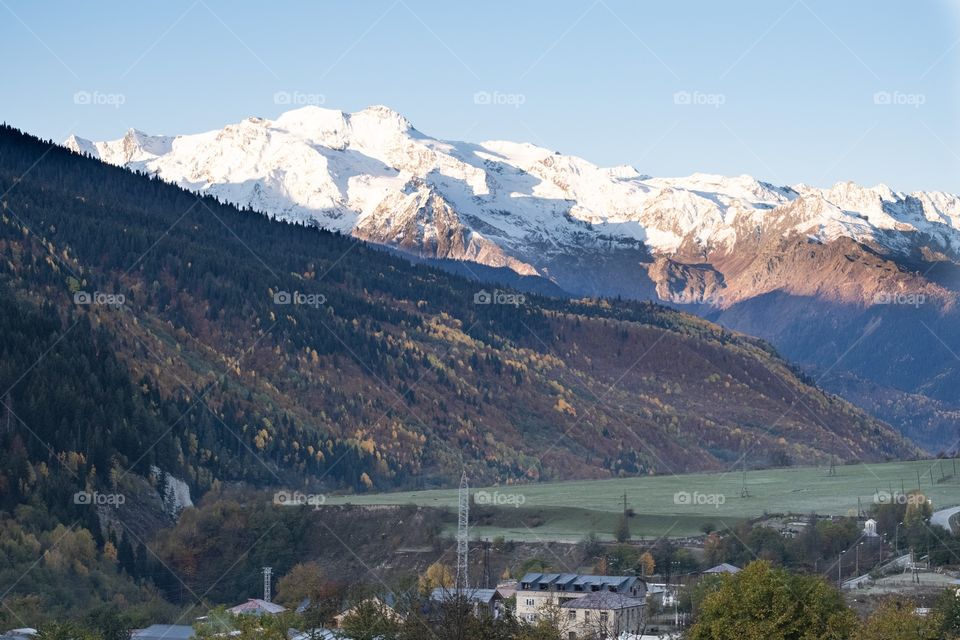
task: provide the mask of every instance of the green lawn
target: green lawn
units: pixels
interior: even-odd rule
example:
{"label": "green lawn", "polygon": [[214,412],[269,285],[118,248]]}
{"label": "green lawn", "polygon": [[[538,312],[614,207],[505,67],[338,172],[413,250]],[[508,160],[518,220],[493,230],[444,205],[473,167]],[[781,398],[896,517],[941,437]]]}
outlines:
{"label": "green lawn", "polygon": [[[746,472],[749,497],[741,497],[743,475],[739,472],[647,477],[472,488],[475,500],[499,503],[473,528],[473,534],[488,537],[499,535],[518,540],[578,540],[591,531],[608,538],[622,508],[624,491],[627,495],[627,503],[636,513],[630,524],[633,537],[683,536],[697,533],[705,522],[720,527],[767,513],[781,513],[841,515],[856,512],[859,498],[864,510],[873,503],[875,494],[916,490],[919,471],[921,490],[932,500],[935,509],[960,504],[960,475],[953,476],[954,460],[838,465],[831,476],[826,468],[807,467]],[[412,504],[456,509],[457,489],[435,490],[328,497],[327,504]],[[689,495],[691,504],[678,503],[674,496],[683,491],[681,499]]]}

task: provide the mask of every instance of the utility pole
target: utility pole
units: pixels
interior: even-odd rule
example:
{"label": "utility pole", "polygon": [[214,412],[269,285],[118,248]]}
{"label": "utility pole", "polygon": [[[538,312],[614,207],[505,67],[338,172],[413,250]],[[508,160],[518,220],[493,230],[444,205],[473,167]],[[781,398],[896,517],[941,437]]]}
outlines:
{"label": "utility pole", "polygon": [[483,544],[484,551],[483,562],[483,588],[493,588],[494,586],[492,574],[490,551],[491,544],[489,540],[485,540]]}
{"label": "utility pole", "polygon": [[838,587],[842,585],[842,559],[845,552],[844,550],[841,550],[839,555],[838,562]]}
{"label": "utility pole", "polygon": [[9,392],[7,392],[4,397],[3,403],[5,408],[5,431],[9,434],[12,430],[12,400],[10,396]]}
{"label": "utility pole", "polygon": [[263,567],[263,580],[264,578],[263,587],[263,600],[266,602],[271,602],[271,587],[272,567]]}
{"label": "utility pole", "polygon": [[741,498],[749,498],[750,494],[747,486],[746,475],[746,453],[742,458],[742,477]]}

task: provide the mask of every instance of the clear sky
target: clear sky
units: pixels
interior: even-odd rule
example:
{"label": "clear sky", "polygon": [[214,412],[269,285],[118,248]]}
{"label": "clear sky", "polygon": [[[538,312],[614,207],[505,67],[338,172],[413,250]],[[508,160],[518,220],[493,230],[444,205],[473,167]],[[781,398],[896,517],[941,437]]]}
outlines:
{"label": "clear sky", "polygon": [[532,142],[604,165],[631,164],[641,172],[668,177],[700,171],[734,175],[746,173],[780,184],[807,183],[820,186],[849,179],[868,184],[883,182],[898,190],[937,189],[960,193],[960,3],[954,0],[797,0],[744,2],[536,1],[433,2],[414,0],[223,2],[216,0],[49,2],[0,0],[0,52],[5,62],[0,119],[38,135],[60,140],[73,133],[96,140],[118,138],[131,126],[152,133],[192,133],[221,127],[251,115],[274,117],[294,105],[312,103],[349,111],[383,103],[403,113],[419,130],[436,137],[472,141],[503,139]]}

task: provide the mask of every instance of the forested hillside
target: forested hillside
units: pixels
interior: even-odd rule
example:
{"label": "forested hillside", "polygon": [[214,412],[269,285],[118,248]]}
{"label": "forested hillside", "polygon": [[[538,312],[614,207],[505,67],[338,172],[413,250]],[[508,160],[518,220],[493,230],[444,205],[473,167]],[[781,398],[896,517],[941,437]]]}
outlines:
{"label": "forested hillside", "polygon": [[357,491],[421,485],[427,471],[435,483],[450,480],[465,465],[477,480],[508,482],[721,468],[745,453],[750,466],[821,460],[910,456],[916,450],[887,427],[852,406],[805,383],[764,343],[652,304],[528,297],[509,304],[477,304],[479,284],[381,252],[351,238],[265,218],[93,160],[6,128],[0,131],[0,274],[4,356],[0,379],[12,417],[4,437],[17,444],[5,450],[19,462],[4,465],[4,502],[22,501],[32,490],[26,465],[64,466],[93,487],[157,466],[185,479],[198,492],[218,481],[243,481],[258,485],[320,485]]}

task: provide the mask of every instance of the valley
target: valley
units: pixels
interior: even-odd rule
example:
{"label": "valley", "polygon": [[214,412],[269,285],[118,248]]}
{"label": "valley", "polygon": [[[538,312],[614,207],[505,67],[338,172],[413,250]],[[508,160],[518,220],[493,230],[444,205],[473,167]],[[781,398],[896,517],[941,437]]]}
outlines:
{"label": "valley", "polygon": [[[798,520],[811,513],[827,516],[848,516],[919,489],[939,509],[960,505],[960,475],[956,473],[957,459],[839,465],[831,475],[829,467],[801,467],[741,472],[735,468],[722,473],[672,475],[601,480],[479,487],[473,489],[474,500],[483,514],[489,511],[488,524],[481,515],[473,534],[488,539],[500,536],[524,542],[551,541],[574,543],[580,541],[588,531],[603,539],[611,540],[626,496],[627,508],[636,514],[629,519],[632,535],[648,539],[701,536],[705,525],[721,529],[772,514],[791,514]],[[326,497],[326,505],[411,505],[456,510],[457,492],[453,489]]]}

